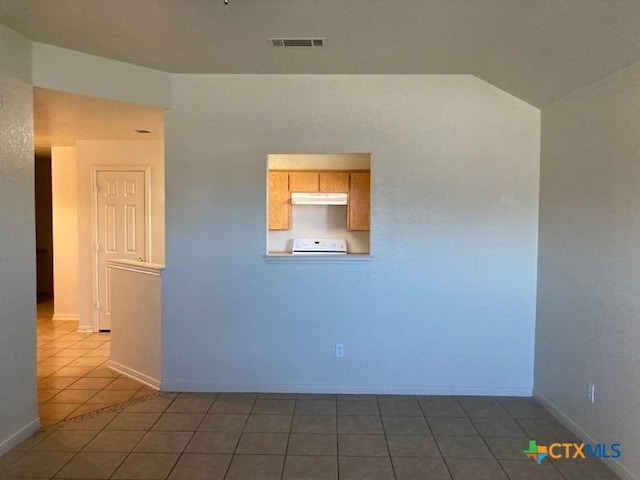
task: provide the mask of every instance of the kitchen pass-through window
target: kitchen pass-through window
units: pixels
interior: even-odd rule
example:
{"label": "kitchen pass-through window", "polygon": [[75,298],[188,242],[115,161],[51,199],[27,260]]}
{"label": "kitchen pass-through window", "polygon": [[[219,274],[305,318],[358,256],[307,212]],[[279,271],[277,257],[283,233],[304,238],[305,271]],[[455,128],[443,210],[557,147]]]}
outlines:
{"label": "kitchen pass-through window", "polygon": [[370,254],[371,153],[350,153],[346,154],[268,154],[267,254]]}

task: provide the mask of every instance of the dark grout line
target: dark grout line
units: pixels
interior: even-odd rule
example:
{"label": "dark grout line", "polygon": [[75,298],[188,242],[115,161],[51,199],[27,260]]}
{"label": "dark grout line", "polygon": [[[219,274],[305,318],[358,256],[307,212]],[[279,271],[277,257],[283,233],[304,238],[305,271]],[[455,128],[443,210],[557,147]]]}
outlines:
{"label": "dark grout line", "polygon": [[[241,430],[233,452],[230,460],[225,471],[223,478],[226,478],[229,472],[235,456],[236,452],[245,429],[255,406],[255,404],[258,398],[258,394],[256,393],[244,423]],[[219,393],[215,400],[219,399]],[[209,408],[213,408],[213,405]],[[284,464],[283,469],[284,471]]]}
{"label": "dark grout line", "polygon": [[[287,458],[290,439],[293,421],[293,417],[295,416],[295,412],[297,405],[298,400],[297,397],[294,401],[294,406],[293,411],[291,414],[291,421],[289,425],[289,429],[287,435],[287,439],[283,461],[282,469],[280,479],[283,480],[285,471]],[[249,416],[248,418],[250,418],[250,414]]]}
{"label": "dark grout line", "polygon": [[[169,471],[165,478],[169,478],[169,477],[176,467],[180,461],[186,449],[205,419],[208,414],[208,412],[212,407],[216,400],[218,396],[217,393],[212,403],[207,410],[203,415],[200,421],[193,432],[192,431],[189,440],[185,444],[184,448],[179,453],[175,463]],[[158,418],[159,419],[165,414],[170,407],[176,400],[176,399],[180,398],[180,394],[177,394],[171,402],[167,406]],[[141,438],[141,439],[136,446],[142,441],[146,434]],[[147,433],[151,431],[152,430],[148,430]]]}
{"label": "dark grout line", "polygon": [[[336,456],[337,472],[337,476],[338,480],[339,480],[340,476],[340,463],[339,442],[339,434],[340,436],[339,427],[339,421],[338,400],[339,396],[336,396]],[[376,406],[377,404],[377,399],[376,401]]]}
{"label": "dark grout line", "polygon": [[[448,474],[450,478],[453,478],[453,475],[447,462],[443,454],[439,444],[436,438],[430,423],[429,422],[427,417],[427,413],[418,400],[418,404],[423,414],[425,421],[433,439],[443,464],[444,464]],[[455,400],[456,404],[462,408],[456,398]],[[446,418],[445,416],[440,418]]]}
{"label": "dark grout line", "polygon": [[390,450],[386,429],[382,420],[382,411],[380,407],[379,400],[378,396],[376,396],[376,403],[378,407],[378,411],[380,415],[380,419],[383,429],[383,434],[390,464],[391,464],[391,469],[394,479],[396,479],[395,467],[394,465],[392,456]]}

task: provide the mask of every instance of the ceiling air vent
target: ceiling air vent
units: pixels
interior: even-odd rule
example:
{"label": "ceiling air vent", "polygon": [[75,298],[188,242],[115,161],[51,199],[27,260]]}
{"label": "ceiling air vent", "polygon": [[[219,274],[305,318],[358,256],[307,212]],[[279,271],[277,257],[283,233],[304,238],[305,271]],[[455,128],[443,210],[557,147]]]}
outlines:
{"label": "ceiling air vent", "polygon": [[269,38],[270,41],[273,47],[323,47],[325,42],[326,38]]}

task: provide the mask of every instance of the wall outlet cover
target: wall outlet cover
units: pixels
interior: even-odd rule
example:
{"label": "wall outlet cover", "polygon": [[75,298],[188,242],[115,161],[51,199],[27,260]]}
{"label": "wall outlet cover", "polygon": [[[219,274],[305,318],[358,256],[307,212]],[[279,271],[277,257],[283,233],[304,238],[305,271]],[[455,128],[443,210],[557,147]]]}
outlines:
{"label": "wall outlet cover", "polygon": [[589,382],[587,386],[587,397],[589,401],[593,404],[595,403],[595,386],[594,384]]}

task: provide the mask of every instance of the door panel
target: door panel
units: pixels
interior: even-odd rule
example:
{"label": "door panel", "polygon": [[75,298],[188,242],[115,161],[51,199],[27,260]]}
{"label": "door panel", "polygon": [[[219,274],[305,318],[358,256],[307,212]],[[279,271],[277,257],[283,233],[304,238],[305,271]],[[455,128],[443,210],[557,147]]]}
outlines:
{"label": "door panel", "polygon": [[146,212],[145,171],[98,171],[97,176],[97,237],[98,241],[97,256],[97,294],[98,330],[110,330],[111,321],[109,272],[106,266],[108,260],[120,259],[137,260],[141,258],[146,260],[147,231]]}

